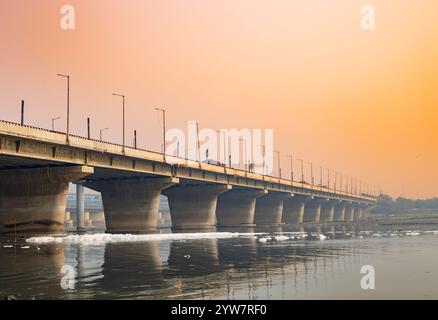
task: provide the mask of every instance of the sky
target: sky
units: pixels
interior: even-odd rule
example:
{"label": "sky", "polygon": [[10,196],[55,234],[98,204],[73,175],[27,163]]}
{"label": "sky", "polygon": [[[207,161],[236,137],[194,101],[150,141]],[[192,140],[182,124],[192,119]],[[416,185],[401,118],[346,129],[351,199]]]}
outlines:
{"label": "sky", "polygon": [[[65,83],[56,73],[68,73],[71,77],[71,132],[86,136],[86,118],[91,117],[93,137],[98,137],[99,129],[109,127],[105,134],[106,141],[122,142],[120,101],[112,93],[126,94],[128,139],[132,139],[132,130],[137,129],[139,147],[160,151],[161,141],[160,114],[153,108],[166,107],[167,127],[186,129],[188,120],[197,120],[202,128],[273,128],[275,149],[281,151],[281,165],[285,173],[291,169],[286,154],[314,162],[316,175],[320,165],[375,185],[389,195],[419,198],[438,197],[438,1],[434,0],[311,0],[305,1],[283,0],[268,1],[256,0],[128,0],[124,1],[104,0],[0,0],[0,119],[19,122],[21,98],[26,101],[26,123],[50,129],[52,118],[60,116],[56,124],[58,130],[65,130]],[[75,30],[61,29],[61,7],[67,3],[75,8]],[[375,30],[363,30],[361,9],[367,3],[375,8]],[[295,171],[299,170],[299,163],[294,163]]]}

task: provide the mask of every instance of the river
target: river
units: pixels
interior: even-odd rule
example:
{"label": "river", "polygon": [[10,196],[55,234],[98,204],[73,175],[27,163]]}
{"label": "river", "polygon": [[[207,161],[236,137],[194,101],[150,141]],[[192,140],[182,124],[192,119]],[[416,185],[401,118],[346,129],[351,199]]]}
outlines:
{"label": "river", "polygon": [[[354,225],[335,224],[326,226],[284,227],[273,229],[220,230],[212,233],[187,233],[173,234],[165,228],[158,233],[149,235],[111,235],[97,234],[76,236],[72,234],[63,238],[0,238],[0,297],[13,295],[18,299],[363,299],[438,299],[438,225],[381,226],[371,224]],[[363,287],[363,277],[372,275],[362,270],[364,266],[373,272],[373,288]]]}

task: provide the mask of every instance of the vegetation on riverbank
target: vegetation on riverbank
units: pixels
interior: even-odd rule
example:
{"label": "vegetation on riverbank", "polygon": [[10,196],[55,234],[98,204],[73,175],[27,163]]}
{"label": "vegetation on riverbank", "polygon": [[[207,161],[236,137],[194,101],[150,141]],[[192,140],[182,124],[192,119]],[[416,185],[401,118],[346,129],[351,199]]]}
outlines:
{"label": "vegetation on riverbank", "polygon": [[394,199],[388,195],[383,194],[379,196],[378,201],[376,207],[372,211],[373,213],[382,214],[396,214],[417,213],[421,212],[424,213],[428,212],[431,213],[438,212],[438,197],[433,198],[429,199],[411,199],[400,197]]}

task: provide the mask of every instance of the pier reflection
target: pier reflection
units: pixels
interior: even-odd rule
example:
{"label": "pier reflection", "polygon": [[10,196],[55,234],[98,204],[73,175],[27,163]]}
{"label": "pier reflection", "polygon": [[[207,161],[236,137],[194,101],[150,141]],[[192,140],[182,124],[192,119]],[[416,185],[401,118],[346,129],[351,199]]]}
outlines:
{"label": "pier reflection", "polygon": [[[271,228],[248,228],[236,230],[241,236],[225,239],[171,240],[139,242],[97,244],[91,245],[69,244],[31,245],[29,250],[12,248],[0,250],[1,294],[17,294],[27,298],[100,299],[147,299],[202,298],[219,297],[233,299],[280,298],[294,297],[299,291],[317,287],[319,282],[337,276],[349,268],[360,251],[351,246],[347,240],[333,245],[329,242],[312,241],[301,239],[290,241],[275,241],[276,236],[306,233],[315,237],[320,234],[324,234],[334,239],[343,239],[359,232],[356,227],[341,225],[302,225]],[[63,275],[60,269],[65,265],[72,266],[76,272],[75,290],[63,290],[60,285]],[[258,240],[266,235],[275,239],[264,244]]]}

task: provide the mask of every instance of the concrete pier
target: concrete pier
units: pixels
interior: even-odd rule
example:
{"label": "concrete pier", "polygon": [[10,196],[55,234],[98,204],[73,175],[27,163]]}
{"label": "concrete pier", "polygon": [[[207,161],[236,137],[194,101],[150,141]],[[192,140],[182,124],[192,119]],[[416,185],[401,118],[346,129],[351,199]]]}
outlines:
{"label": "concrete pier", "polygon": [[9,234],[25,232],[26,233],[38,232],[45,233],[62,233],[64,230],[64,226],[67,198],[69,183],[75,181],[93,173],[93,168],[85,166],[69,166],[67,167],[52,167],[32,169],[6,170],[0,171],[0,233],[9,233]]}
{"label": "concrete pier", "polygon": [[291,193],[269,192],[269,193],[257,199],[256,204],[254,223],[257,225],[278,225],[282,224],[283,206],[285,200],[290,198],[293,196]]}
{"label": "concrete pier", "polygon": [[283,208],[283,222],[287,224],[299,224],[304,222],[304,216],[305,206],[307,202],[314,198],[310,196],[306,196],[296,195],[289,199],[284,201]]}
{"label": "concrete pier", "polygon": [[334,216],[335,206],[341,202],[338,200],[331,200],[322,204],[321,211],[321,222],[333,222],[334,220]]}
{"label": "concrete pier", "polygon": [[217,209],[216,208],[217,223],[218,227],[244,227],[255,226],[254,222],[254,218],[257,198],[267,194],[267,190],[247,189],[233,189],[218,196]]}
{"label": "concrete pier", "polygon": [[321,220],[321,208],[323,203],[329,201],[326,199],[316,198],[306,203],[305,207],[304,218],[304,222],[309,223],[319,223]]}
{"label": "concrete pier", "polygon": [[108,180],[88,181],[84,183],[85,187],[101,192],[104,210],[106,226],[109,233],[138,232],[143,232],[155,229],[157,226],[159,211],[160,197],[162,190],[169,187],[178,182],[178,179],[172,178],[139,178],[135,179],[118,179]]}
{"label": "concrete pier", "polygon": [[346,206],[345,213],[345,221],[348,222],[352,222],[354,221],[354,217],[355,207],[353,204],[350,204]]}
{"label": "concrete pier", "polygon": [[76,204],[77,210],[76,223],[76,227],[77,231],[83,231],[85,228],[85,217],[84,219],[85,212],[85,208],[84,187],[82,183],[83,182],[78,182],[77,184],[76,182]]}
{"label": "concrete pier", "polygon": [[174,229],[208,229],[214,227],[216,223],[216,209],[218,196],[223,193],[232,189],[230,185],[196,184],[183,184],[169,188],[163,191],[163,194],[168,197],[173,230]]}
{"label": "concrete pier", "polygon": [[345,221],[345,216],[346,204],[344,203],[339,203],[339,204],[335,206],[334,219],[334,221],[341,222]]}
{"label": "concrete pier", "polygon": [[356,222],[358,222],[362,220],[363,212],[363,207],[361,206],[355,206],[353,221]]}
{"label": "concrete pier", "polygon": [[[85,186],[102,192],[109,232],[141,232],[156,226],[159,194],[163,188],[169,187],[168,196],[175,228],[214,226],[216,217],[217,196],[228,189],[222,186],[231,186],[237,189],[264,190],[270,192],[256,200],[254,218],[257,224],[266,224],[272,231],[272,224],[281,224],[283,220],[301,221],[320,222],[321,206],[313,200],[305,204],[303,217],[303,204],[284,203],[291,195],[313,197],[320,199],[338,199],[357,206],[375,206],[377,197],[369,195],[353,195],[323,187],[317,187],[283,178],[278,178],[216,164],[195,161],[110,143],[22,125],[0,120],[0,230],[11,232],[29,230],[58,231],[63,229],[67,183],[85,180]],[[242,197],[242,207],[246,207],[245,214],[237,214],[235,222],[250,222],[253,200]],[[82,217],[82,187],[78,186],[79,229],[83,228]],[[221,219],[227,215],[226,200],[220,206],[220,223],[229,224]],[[178,187],[172,185],[173,178],[182,180]],[[151,180],[168,178],[154,185]]]}

